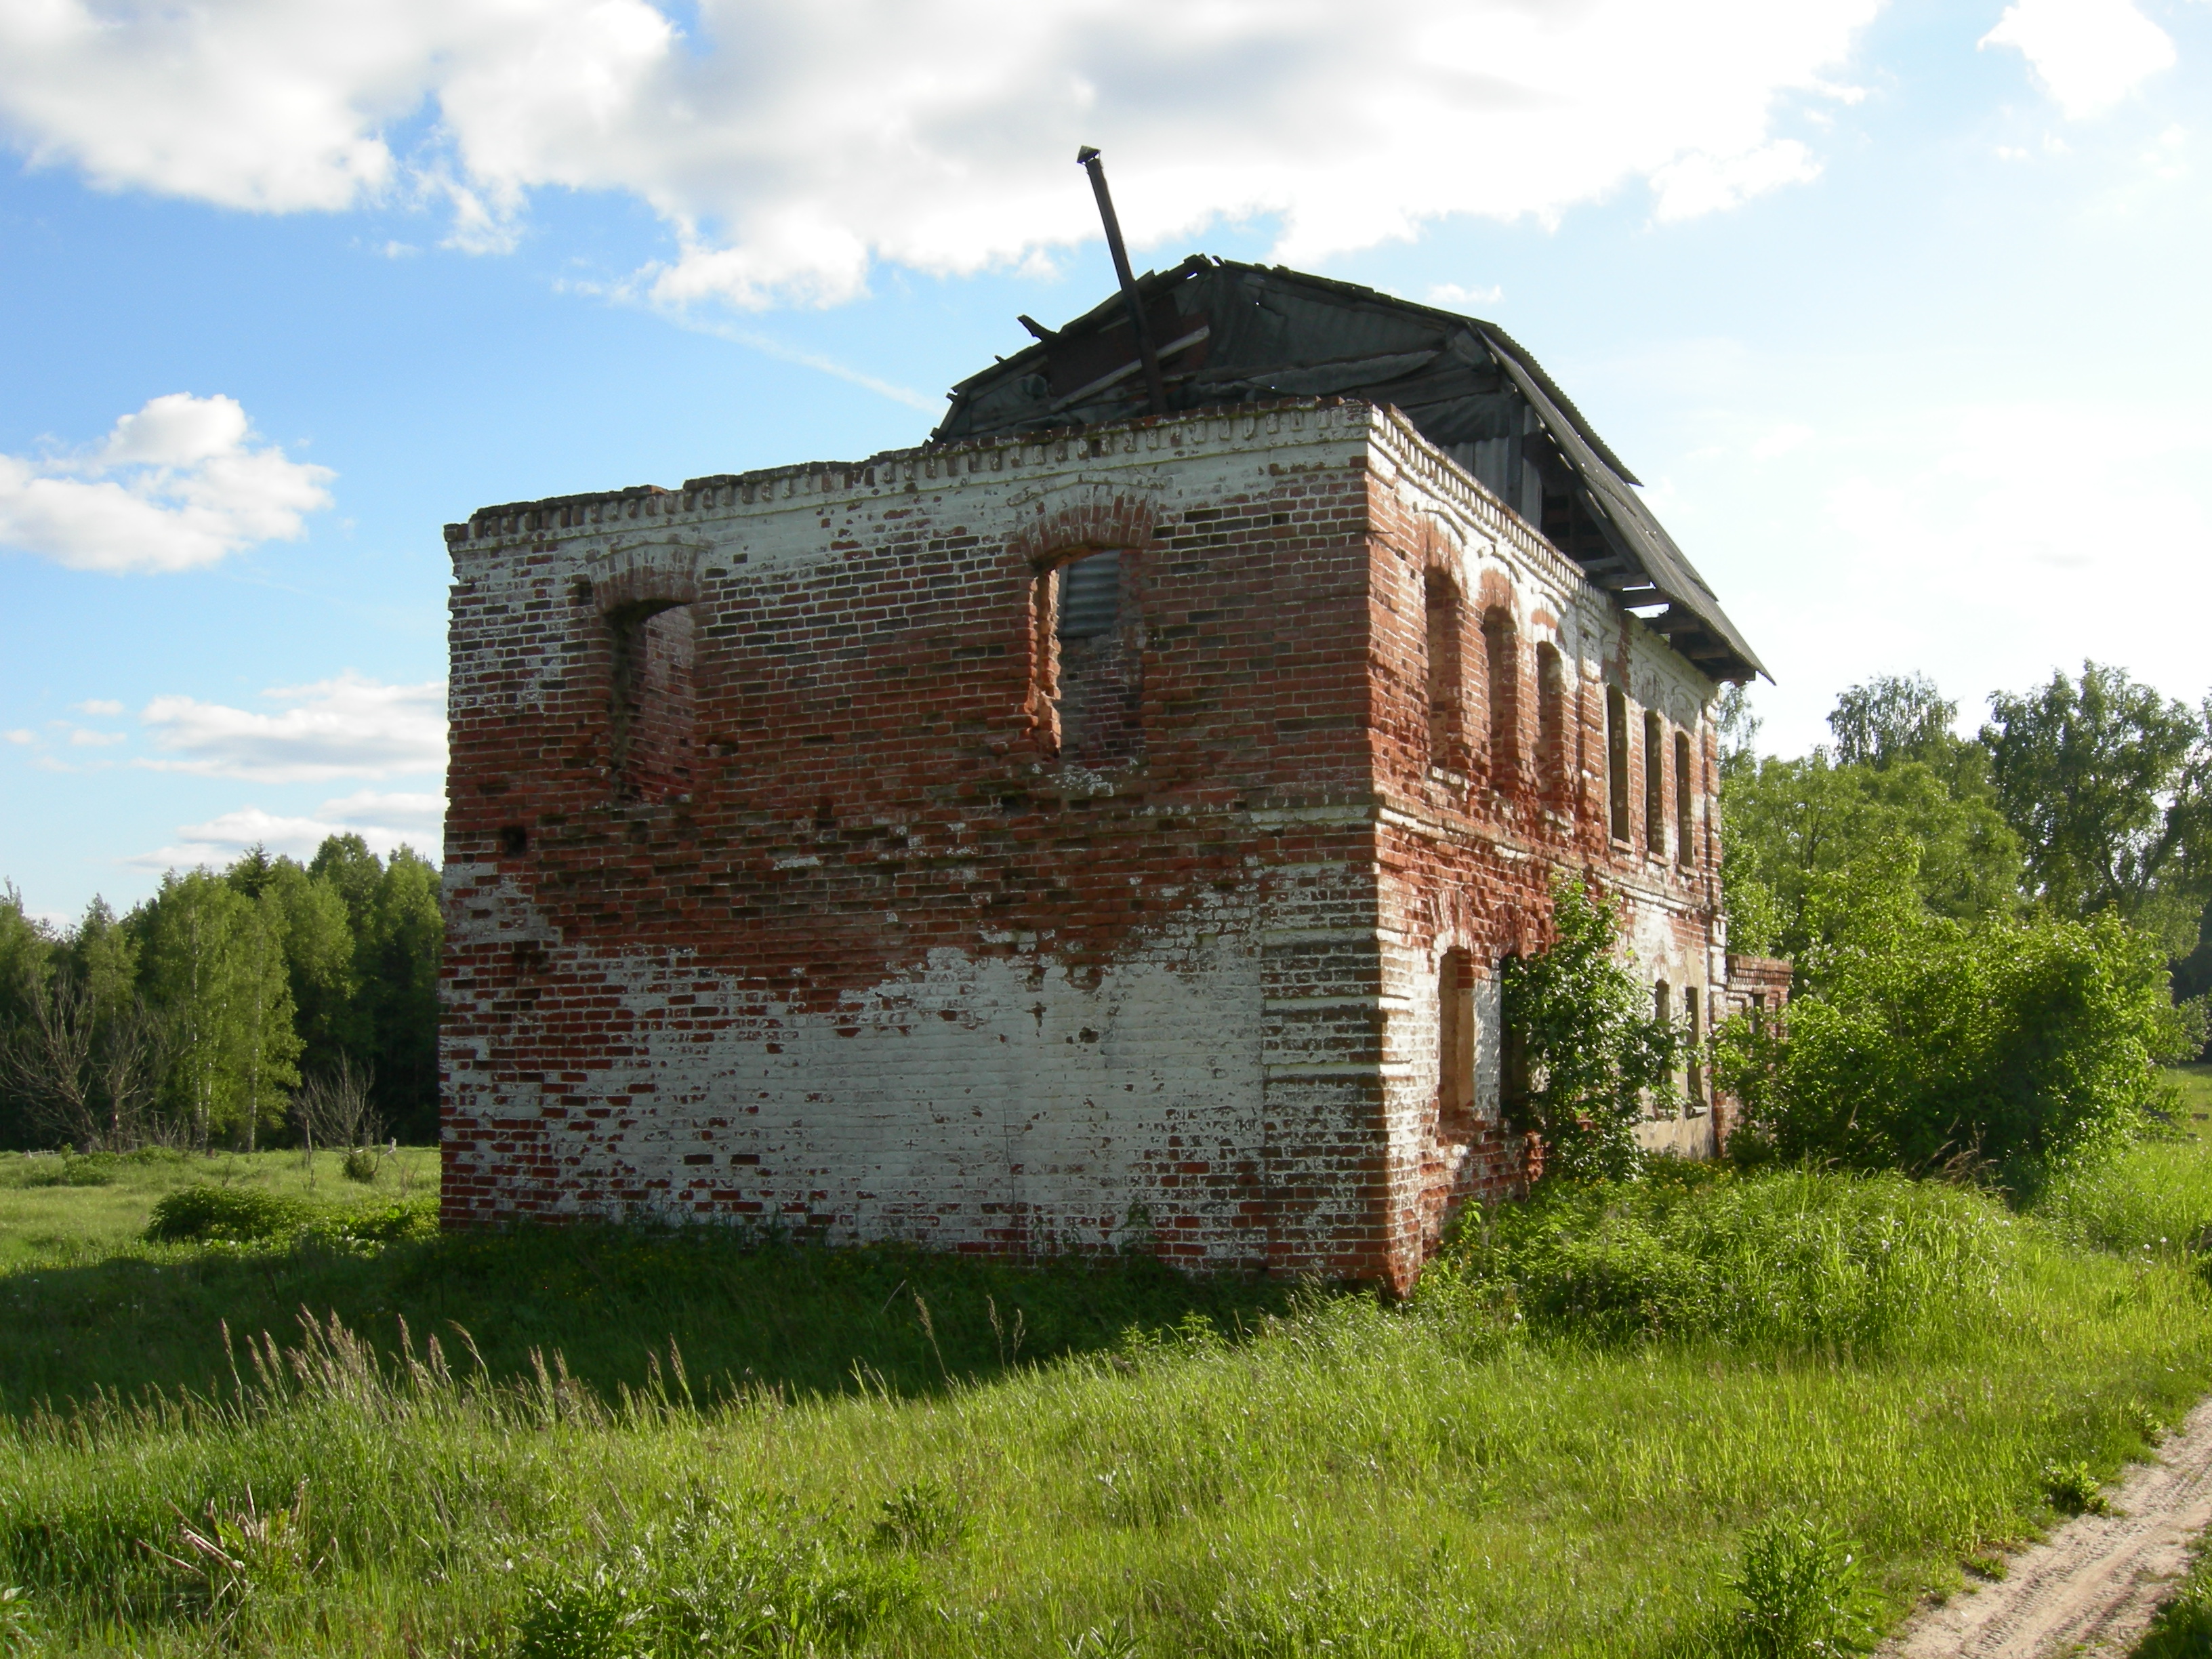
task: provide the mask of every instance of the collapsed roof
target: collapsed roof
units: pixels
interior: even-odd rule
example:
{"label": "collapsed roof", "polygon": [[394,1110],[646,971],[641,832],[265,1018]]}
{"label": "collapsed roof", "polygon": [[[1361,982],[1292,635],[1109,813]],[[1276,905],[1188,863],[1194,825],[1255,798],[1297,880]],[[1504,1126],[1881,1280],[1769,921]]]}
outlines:
{"label": "collapsed roof", "polygon": [[[1391,406],[1715,680],[1743,681],[1766,672],[1706,584],[1636,493],[1638,481],[1525,349],[1494,325],[1397,299],[1364,288],[1288,270],[1194,256],[1171,270],[1139,277],[1136,283],[1172,411],[1287,398],[1342,396]],[[957,385],[933,443],[1126,420],[1148,412],[1148,393],[1127,307],[1119,294],[1056,331],[1023,318],[1037,343]]]}

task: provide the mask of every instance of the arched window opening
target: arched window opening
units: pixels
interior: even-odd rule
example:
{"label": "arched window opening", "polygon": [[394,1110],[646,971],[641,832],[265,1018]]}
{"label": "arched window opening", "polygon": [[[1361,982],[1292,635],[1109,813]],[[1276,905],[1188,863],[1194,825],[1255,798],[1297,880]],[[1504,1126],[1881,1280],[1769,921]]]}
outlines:
{"label": "arched window opening", "polygon": [[1449,579],[1441,572],[1431,571],[1425,577],[1428,752],[1431,764],[1461,770],[1465,764],[1462,709],[1463,695],[1461,656],[1462,628],[1459,594]]}
{"label": "arched window opening", "polygon": [[618,607],[607,613],[612,651],[611,710],[611,755],[617,799],[656,804],[690,794],[696,710],[694,617],[690,605],[670,600],[646,600]]}
{"label": "arched window opening", "polygon": [[1644,833],[1647,851],[1651,856],[1663,858],[1666,854],[1666,830],[1664,816],[1664,789],[1665,767],[1662,720],[1657,712],[1647,711],[1644,718]]}
{"label": "arched window opening", "polygon": [[1677,862],[1686,869],[1695,864],[1694,804],[1692,748],[1687,733],[1677,732],[1674,742]]}
{"label": "arched window opening", "polygon": [[1630,780],[1628,720],[1626,695],[1619,687],[1607,687],[1606,697],[1609,830],[1613,841],[1626,843],[1631,837]]}
{"label": "arched window opening", "polygon": [[1547,789],[1562,802],[1568,797],[1568,760],[1565,732],[1565,690],[1564,669],[1560,653],[1553,644],[1546,641],[1537,647],[1538,717],[1538,762]]}
{"label": "arched window opening", "polygon": [[1134,607],[1127,603],[1126,561],[1117,550],[1091,553],[1062,564],[1048,574],[1052,617],[1052,647],[1046,681],[1062,762],[1088,767],[1109,766],[1140,758],[1144,751],[1138,643],[1133,626]]}
{"label": "arched window opening", "polygon": [[1516,770],[1519,745],[1519,716],[1517,633],[1510,613],[1501,605],[1486,610],[1483,621],[1490,769],[1494,782],[1501,782]]}
{"label": "arched window opening", "polygon": [[1439,1126],[1463,1127],[1473,1117],[1476,1106],[1476,1039],[1475,987],[1472,959],[1467,951],[1456,950],[1444,952],[1438,969],[1438,1078],[1437,1106]]}

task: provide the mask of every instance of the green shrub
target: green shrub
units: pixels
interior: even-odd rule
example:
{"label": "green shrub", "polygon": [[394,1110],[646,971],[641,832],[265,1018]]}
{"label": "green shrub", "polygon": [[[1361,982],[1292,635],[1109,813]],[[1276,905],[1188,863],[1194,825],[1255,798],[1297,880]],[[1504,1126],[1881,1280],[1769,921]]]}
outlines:
{"label": "green shrub", "polygon": [[151,1243],[215,1239],[246,1243],[281,1237],[297,1230],[308,1220],[311,1212],[298,1200],[256,1188],[220,1187],[201,1184],[174,1190],[157,1200],[143,1237]]}
{"label": "green shrub", "polygon": [[1814,1518],[1784,1516],[1771,1518],[1750,1531],[1743,1540],[1739,1570],[1730,1583],[1739,1600],[1734,1644],[1751,1659],[1806,1659],[1865,1650],[1874,1640],[1854,1551],[1833,1528]]}
{"label": "green shrub", "polygon": [[347,1180],[363,1184],[374,1183],[380,1169],[381,1158],[374,1148],[353,1148],[345,1152],[342,1164],[342,1173]]}
{"label": "green shrub", "polygon": [[1994,1310],[2012,1242],[2011,1222],[1992,1201],[1966,1190],[1893,1176],[1842,1176],[1791,1170],[1742,1177],[1694,1170],[1657,1171],[1646,1182],[1549,1188],[1525,1206],[1501,1206],[1472,1220],[1449,1245],[1419,1293],[1440,1304],[1471,1302],[1505,1307],[1538,1333],[1613,1340],[1684,1337],[1738,1345],[1879,1346],[1942,1323],[1934,1315]]}
{"label": "green shrub", "polygon": [[2096,1476],[2085,1462],[2077,1461],[2068,1462],[2046,1462],[2041,1474],[2045,1492],[2054,1507],[2065,1515],[2109,1514],[2112,1507]]}
{"label": "green shrub", "polygon": [[871,1537],[877,1545],[928,1553],[956,1547],[968,1534],[969,1519],[966,1506],[957,1492],[939,1482],[925,1480],[904,1484],[890,1498],[884,1500]]}
{"label": "green shrub", "polygon": [[1508,957],[1499,970],[1503,1023],[1518,1048],[1510,1058],[1504,1104],[1510,1127],[1539,1133],[1546,1144],[1546,1178],[1617,1179],[1632,1174],[1641,1161],[1633,1131],[1650,1109],[1671,1108],[1681,1044],[1677,1030],[1652,1013],[1650,990],[1619,961],[1621,923],[1614,901],[1594,896],[1573,878],[1561,876],[1553,883],[1553,944],[1540,954]]}
{"label": "green shrub", "polygon": [[1744,1103],[1744,1133],[1784,1161],[1817,1158],[1851,1168],[1928,1171],[1957,1163],[1991,1170],[2005,1184],[2029,1192],[2059,1170],[2096,1162],[2119,1148],[2160,1096],[2155,1062],[2166,1056],[2176,1024],[2159,945],[2108,915],[2086,922],[1995,916],[1971,925],[1930,914],[1915,887],[1918,851],[1894,842],[1847,868],[1814,880],[1807,903],[1820,939],[1799,961],[1808,989],[1790,1006],[1785,1035],[1754,1032],[1739,1018],[1719,1033],[1717,1075]]}
{"label": "green shrub", "polygon": [[884,1629],[916,1601],[920,1582],[906,1557],[872,1557],[852,1551],[825,1523],[785,1511],[748,1515],[720,1500],[694,1500],[688,1515],[580,1571],[546,1572],[527,1582],[514,1649],[518,1659],[703,1659],[842,1650]]}

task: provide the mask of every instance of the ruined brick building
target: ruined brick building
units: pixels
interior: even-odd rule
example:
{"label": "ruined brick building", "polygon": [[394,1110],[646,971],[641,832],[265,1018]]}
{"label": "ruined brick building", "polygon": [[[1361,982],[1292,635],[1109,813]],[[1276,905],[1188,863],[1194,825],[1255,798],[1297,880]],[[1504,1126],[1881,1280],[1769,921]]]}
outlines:
{"label": "ruined brick building", "polygon": [[[1734,997],[1780,994],[1772,967],[1742,963],[1732,989],[1717,883],[1714,696],[1761,665],[1635,491],[1635,481],[1525,350],[1492,325],[1299,274],[1196,258],[1139,284],[1167,398],[1153,413],[1120,298],[965,382],[927,444],[878,456],[485,508],[446,532],[453,562],[444,1073],[447,1222],[634,1211],[995,1251],[1144,1243],[1176,1263],[1407,1282],[1455,1202],[1521,1180],[1525,1149],[1501,1124],[1497,963],[1544,945],[1552,873],[1586,872],[1627,900],[1632,958],[1661,1006],[1700,1030]],[[1688,1112],[1645,1127],[1653,1145],[1710,1151],[1716,1122],[1693,1079]]]}

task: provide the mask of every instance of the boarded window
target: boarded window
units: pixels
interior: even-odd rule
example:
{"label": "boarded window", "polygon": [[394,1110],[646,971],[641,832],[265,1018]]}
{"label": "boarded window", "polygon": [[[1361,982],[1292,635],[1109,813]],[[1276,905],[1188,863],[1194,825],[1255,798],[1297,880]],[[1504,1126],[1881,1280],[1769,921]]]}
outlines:
{"label": "boarded window", "polygon": [[620,607],[608,613],[612,653],[611,713],[611,754],[617,799],[653,804],[687,796],[691,793],[696,710],[694,617],[690,606],[667,600],[648,600]]}
{"label": "boarded window", "polygon": [[1466,765],[1461,645],[1462,624],[1459,596],[1449,578],[1431,570],[1425,578],[1427,726],[1428,757],[1432,765],[1462,770]]}
{"label": "boarded window", "polygon": [[1476,1082],[1476,1024],[1474,969],[1471,957],[1462,950],[1445,952],[1438,970],[1438,1119],[1442,1126],[1463,1126],[1474,1114]]}
{"label": "boarded window", "polygon": [[1626,842],[1631,836],[1631,811],[1629,798],[1629,744],[1626,695],[1617,687],[1608,687],[1606,696],[1609,828],[1613,840]]}
{"label": "boarded window", "polygon": [[1538,714],[1538,760],[1547,790],[1563,800],[1567,793],[1568,770],[1565,732],[1565,692],[1563,661],[1556,647],[1546,641],[1537,647]]}
{"label": "boarded window", "polygon": [[1695,863],[1694,796],[1691,743],[1687,733],[1676,732],[1674,743],[1676,834],[1676,855],[1678,863],[1686,868]]}
{"label": "boarded window", "polygon": [[1516,770],[1518,758],[1519,714],[1517,631],[1509,613],[1498,606],[1486,611],[1483,622],[1490,764],[1493,781],[1501,781]]}
{"label": "boarded window", "polygon": [[1050,575],[1054,586],[1054,651],[1053,695],[1062,761],[1096,768],[1140,758],[1143,750],[1137,646],[1125,589],[1128,573],[1120,551],[1091,554],[1060,566]]}
{"label": "boarded window", "polygon": [[1666,856],[1666,829],[1664,813],[1665,757],[1662,747],[1663,733],[1661,718],[1656,712],[1646,711],[1644,720],[1644,833],[1647,851],[1653,856]]}

